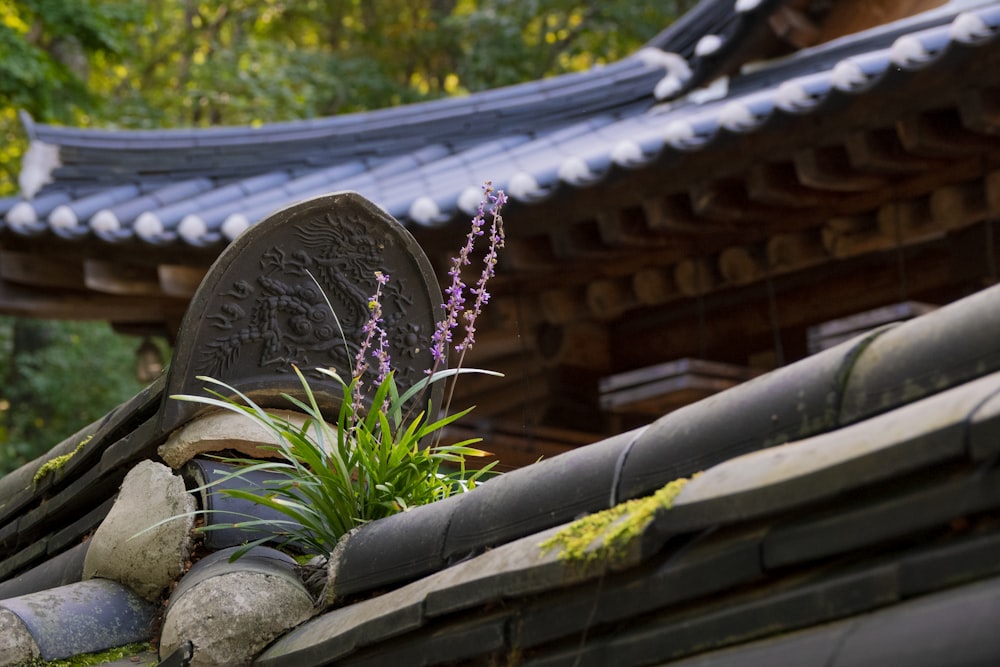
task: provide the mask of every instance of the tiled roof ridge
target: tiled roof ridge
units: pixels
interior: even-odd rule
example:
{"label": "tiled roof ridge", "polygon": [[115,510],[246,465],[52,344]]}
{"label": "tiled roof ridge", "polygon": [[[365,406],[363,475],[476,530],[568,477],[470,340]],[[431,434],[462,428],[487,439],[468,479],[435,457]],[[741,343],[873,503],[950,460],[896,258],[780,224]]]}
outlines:
{"label": "tiled roof ridge", "polygon": [[[819,113],[830,105],[898,85],[923,69],[966,57],[970,50],[993,44],[1000,25],[1000,7],[990,4],[971,7],[949,5],[931,15],[903,21],[796,54],[686,94],[666,105],[654,105],[655,88],[672,89],[707,54],[687,60],[682,56],[647,50],[596,72],[565,76],[583,83],[586,100],[579,115],[566,116],[560,109],[577,96],[514,104],[525,113],[523,124],[496,107],[496,122],[474,109],[467,125],[456,129],[455,117],[414,119],[442,130],[439,135],[394,138],[371,126],[370,141],[336,142],[316,153],[308,141],[295,151],[262,151],[256,134],[236,134],[227,158],[210,147],[192,149],[200,158],[179,171],[138,176],[127,186],[105,187],[100,179],[141,171],[147,150],[135,155],[136,162],[116,160],[117,175],[106,174],[100,163],[87,164],[82,148],[65,148],[62,166],[49,173],[53,162],[40,162],[33,184],[56,178],[33,199],[0,204],[8,229],[22,236],[52,232],[72,240],[93,236],[108,242],[184,243],[196,246],[225,244],[265,214],[290,202],[334,189],[356,189],[405,224],[440,225],[465,214],[465,191],[488,178],[507,191],[511,201],[530,204],[546,201],[566,188],[581,188],[597,184],[621,169],[637,170],[691,153],[721,148],[726,140],[780,125],[779,120]],[[595,81],[618,68],[634,79],[626,104]],[[443,110],[468,103],[468,99],[435,101]],[[405,163],[402,179],[395,170],[379,171],[392,162]],[[268,160],[268,173],[261,172],[260,154]],[[201,194],[194,198],[180,194],[193,188]],[[439,154],[418,155],[436,146]],[[264,185],[250,185],[259,178],[269,181]],[[212,130],[220,139],[228,130]],[[619,87],[611,75],[608,86]],[[357,171],[342,174],[352,164]],[[250,194],[255,205],[244,204]]]}
{"label": "tiled roof ridge", "polygon": [[184,151],[193,148],[237,146],[262,143],[279,149],[281,145],[330,139],[364,143],[366,137],[398,133],[400,129],[427,134],[433,129],[453,128],[456,121],[494,110],[502,110],[502,117],[496,118],[501,130],[507,130],[526,114],[532,115],[540,100],[545,99],[556,105],[552,114],[571,117],[620,106],[624,100],[606,93],[594,94],[588,104],[567,93],[574,89],[596,89],[604,83],[626,91],[625,103],[630,103],[642,97],[628,84],[662,76],[662,71],[642,58],[632,55],[614,63],[596,66],[589,70],[452,97],[325,117],[251,125],[145,130],[139,129],[76,128],[34,122],[25,112],[21,116],[31,139],[67,147],[141,151],[151,149]]}
{"label": "tiled roof ridge", "polygon": [[[339,596],[395,585],[437,571],[477,553],[631,499],[646,496],[671,481],[702,471],[750,452],[792,442],[825,437],[877,417],[1000,369],[1000,355],[987,332],[1000,328],[999,285],[902,324],[887,326],[668,414],[648,426],[594,443],[506,474],[468,493],[364,525],[345,540],[335,586]],[[939,336],[944,332],[959,331],[949,350],[940,349]],[[968,413],[974,414],[984,397]]]}
{"label": "tiled roof ridge", "polygon": [[[979,320],[1000,298],[998,286],[926,316],[874,333],[867,342],[871,357],[846,355],[859,339],[812,358],[849,364],[859,375],[847,379],[844,390],[870,404],[864,418],[855,413],[856,402],[847,399],[834,429],[726,459],[689,482],[616,556],[600,551],[607,534],[597,534],[579,561],[568,560],[543,548],[576,517],[562,514],[550,528],[539,522],[517,536],[400,580],[377,579],[377,571],[403,572],[397,553],[441,544],[434,531],[449,530],[449,522],[421,508],[367,525],[344,541],[330,571],[334,605],[278,640],[258,657],[257,664],[389,664],[404,657],[443,660],[438,652],[447,645],[449,660],[512,656],[532,665],[659,664],[666,660],[733,645],[731,657],[690,663],[731,667],[774,663],[785,649],[806,665],[814,653],[829,665],[877,664],[904,642],[922,642],[921,653],[957,629],[955,624],[926,641],[899,635],[935,618],[955,618],[975,608],[992,615],[998,604],[996,513],[1000,507],[997,460],[1000,450],[1000,354],[990,336],[1000,322],[996,314]],[[504,507],[495,493],[485,501],[498,511],[482,511],[474,518],[483,523],[533,507],[544,493],[516,502],[533,488],[557,487],[550,495],[574,502],[572,483],[589,484],[582,474],[616,459],[601,448],[630,446],[634,432],[550,459],[550,475],[506,487]],[[754,396],[778,389],[774,405],[791,402],[812,375],[804,364],[793,374],[752,380]],[[994,660],[1000,648],[984,624],[964,641],[948,642],[951,649]],[[732,390],[716,397],[714,413],[753,401]],[[944,652],[913,665],[950,665],[956,653]],[[795,649],[797,630],[829,640]],[[812,363],[821,367],[819,386],[837,374],[837,363]],[[637,436],[666,435],[669,415]],[[726,427],[737,430],[748,421],[731,411]],[[351,589],[365,569],[362,559],[370,559],[365,586]],[[698,437],[683,425],[673,424],[677,437]],[[467,503],[501,478],[458,500]],[[760,647],[746,642],[778,634]],[[376,538],[352,543],[370,531]],[[584,455],[591,465],[572,465]],[[393,531],[399,540],[378,539]],[[895,391],[900,401],[882,400]]]}
{"label": "tiled roof ridge", "polygon": [[[786,0],[769,0],[750,3],[731,0],[704,0],[635,52],[617,61],[597,65],[586,71],[569,73],[475,92],[465,95],[319,118],[267,123],[260,125],[159,129],[76,128],[36,122],[25,112],[20,115],[31,139],[66,146],[117,146],[124,149],[205,147],[244,143],[247,138],[258,138],[267,131],[269,144],[303,140],[312,141],[322,134],[352,136],[400,126],[417,128],[429,122],[453,123],[455,119],[489,108],[491,103],[501,101],[506,115],[515,117],[520,109],[533,109],[541,95],[563,103],[564,111],[577,115],[591,111],[575,97],[566,94],[568,89],[596,89],[602,81],[615,86],[632,77],[645,78],[657,65],[647,54],[652,51],[674,53],[690,63],[698,60],[694,41],[706,34],[720,34],[736,23],[744,30],[749,23],[759,23]],[[594,102],[602,107],[619,105],[621,100],[606,94],[596,94]],[[677,82],[689,89],[686,80]],[[646,89],[646,98],[653,91]]]}

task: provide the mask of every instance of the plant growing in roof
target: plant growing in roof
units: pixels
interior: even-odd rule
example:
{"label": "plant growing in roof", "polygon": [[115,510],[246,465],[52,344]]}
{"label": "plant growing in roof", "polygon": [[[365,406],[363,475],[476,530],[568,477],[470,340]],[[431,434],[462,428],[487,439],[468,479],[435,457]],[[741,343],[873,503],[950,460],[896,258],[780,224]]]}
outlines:
{"label": "plant growing in roof", "polygon": [[[250,516],[238,523],[208,524],[201,531],[236,527],[268,531],[267,535],[246,545],[235,557],[277,535],[280,540],[307,553],[327,555],[343,535],[366,522],[467,491],[493,473],[494,462],[476,470],[465,467],[467,458],[490,455],[472,446],[482,439],[476,438],[453,444],[441,444],[442,429],[467,414],[472,408],[448,415],[452,394],[459,375],[470,372],[500,375],[490,371],[462,368],[465,354],[475,343],[475,323],[490,295],[486,286],[494,274],[498,253],[504,244],[503,220],[500,211],[507,198],[488,183],[463,248],[452,261],[443,315],[430,341],[434,363],[424,378],[401,393],[396,381],[382,320],[382,288],[391,281],[389,274],[375,273],[375,290],[368,302],[369,315],[349,381],[330,369],[316,369],[339,382],[343,393],[335,425],[328,424],[304,374],[294,367],[305,398],[284,397],[308,418],[301,427],[270,413],[233,387],[212,378],[199,378],[218,387],[206,396],[178,396],[174,397],[240,413],[275,435],[275,461],[220,457],[223,462],[239,464],[240,468],[207,486],[238,478],[246,482],[246,488],[223,488],[220,492],[274,510],[282,519],[262,519]],[[487,216],[490,220],[483,269],[474,287],[467,288],[462,278],[462,268],[470,264],[477,240],[484,236]],[[430,399],[429,387],[438,382],[446,382],[447,398],[440,416]],[[457,328],[464,334],[455,347],[459,360],[455,368],[446,369],[448,344]],[[257,487],[245,476],[254,471],[266,471],[271,479]],[[476,296],[471,307],[466,308],[465,290]],[[415,407],[427,396],[423,410]]]}

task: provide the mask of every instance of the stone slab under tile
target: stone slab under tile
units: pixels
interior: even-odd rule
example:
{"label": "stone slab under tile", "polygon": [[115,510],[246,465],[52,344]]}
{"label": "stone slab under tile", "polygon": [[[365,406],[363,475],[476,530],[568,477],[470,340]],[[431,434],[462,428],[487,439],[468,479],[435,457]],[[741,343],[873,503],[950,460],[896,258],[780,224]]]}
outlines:
{"label": "stone slab under tile", "polygon": [[[234,450],[249,458],[275,458],[276,435],[273,431],[248,418],[245,414],[225,410],[200,416],[169,435],[166,441],[156,451],[166,464],[177,470],[192,459],[205,453]],[[285,410],[268,410],[269,414],[288,420],[292,424],[300,428],[306,421],[306,415]]]}

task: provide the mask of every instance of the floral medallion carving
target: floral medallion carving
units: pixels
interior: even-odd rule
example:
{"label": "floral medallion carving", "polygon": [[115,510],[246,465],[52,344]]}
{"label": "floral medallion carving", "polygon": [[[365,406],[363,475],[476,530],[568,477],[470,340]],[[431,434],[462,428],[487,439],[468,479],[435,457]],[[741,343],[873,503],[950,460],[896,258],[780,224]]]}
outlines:
{"label": "floral medallion carving", "polygon": [[[249,229],[220,255],[192,300],[180,331],[168,382],[169,394],[201,393],[203,383],[195,378],[200,375],[219,379],[247,393],[265,407],[289,407],[281,393],[300,394],[293,367],[301,368],[322,400],[334,408],[342,391],[336,383],[312,369],[333,368],[345,379],[351,375],[369,311],[368,302],[376,287],[375,271],[391,276],[383,291],[383,319],[398,384],[406,388],[422,378],[433,361],[428,346],[440,308],[440,292],[428,260],[410,234],[394,218],[355,193],[341,193],[313,199],[279,211]],[[196,406],[172,400],[164,408],[165,427],[176,427],[191,416]]]}

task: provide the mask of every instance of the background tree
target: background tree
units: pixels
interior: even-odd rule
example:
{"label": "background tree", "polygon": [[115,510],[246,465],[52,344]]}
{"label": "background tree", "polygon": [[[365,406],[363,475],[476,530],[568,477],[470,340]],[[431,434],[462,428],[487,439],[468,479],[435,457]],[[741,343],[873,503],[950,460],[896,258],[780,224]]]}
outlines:
{"label": "background tree", "polygon": [[[695,2],[689,0],[643,3],[624,0],[161,0],[0,0],[0,197],[16,194],[16,179],[27,142],[16,113],[23,109],[39,122],[88,127],[150,128],[256,124],[353,112],[458,95],[587,68],[627,56]],[[131,373],[136,339],[117,337],[107,326],[0,319],[0,475],[101,415],[139,389]],[[96,360],[92,350],[108,351]]]}

